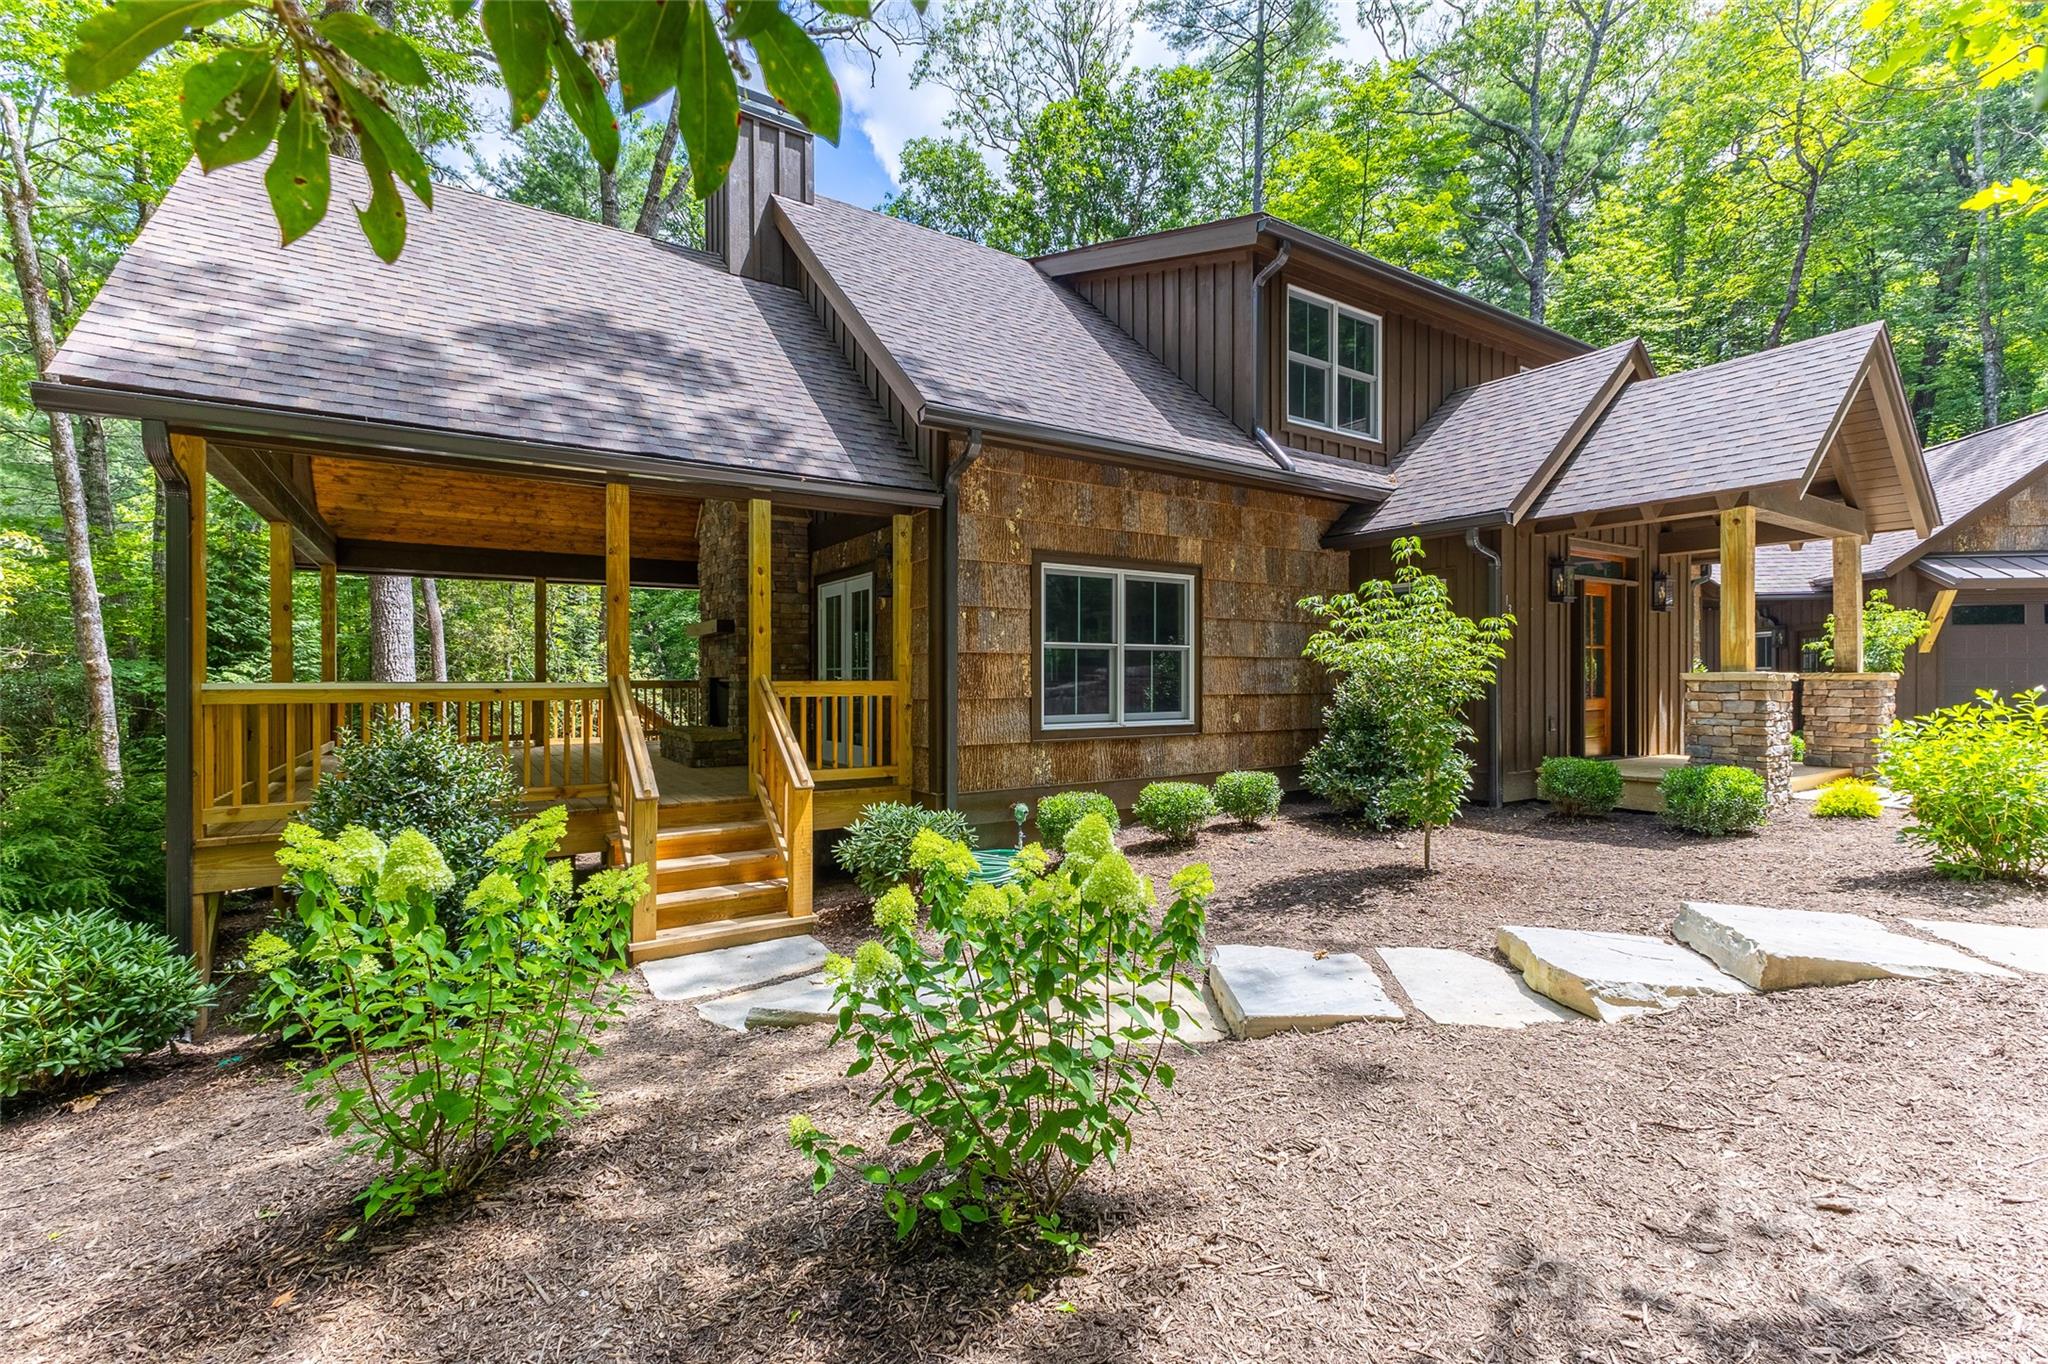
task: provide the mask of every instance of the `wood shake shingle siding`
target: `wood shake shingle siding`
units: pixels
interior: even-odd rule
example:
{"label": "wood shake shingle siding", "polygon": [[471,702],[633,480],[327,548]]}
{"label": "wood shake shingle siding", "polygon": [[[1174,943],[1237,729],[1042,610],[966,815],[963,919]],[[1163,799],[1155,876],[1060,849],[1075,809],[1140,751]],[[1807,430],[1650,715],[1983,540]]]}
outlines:
{"label": "wood shake shingle siding", "polygon": [[[1340,508],[1331,502],[991,445],[961,483],[959,787],[963,806],[976,820],[993,821],[1009,802],[1052,789],[1101,788],[1127,803],[1146,780],[1206,776],[1238,767],[1291,771],[1318,736],[1329,687],[1321,669],[1300,657],[1312,624],[1295,603],[1302,597],[1344,589],[1349,556],[1319,548],[1321,533]],[[1133,561],[1178,567],[1199,579],[1197,732],[1112,732],[1034,739],[1036,641],[1032,632],[1038,558]]]}

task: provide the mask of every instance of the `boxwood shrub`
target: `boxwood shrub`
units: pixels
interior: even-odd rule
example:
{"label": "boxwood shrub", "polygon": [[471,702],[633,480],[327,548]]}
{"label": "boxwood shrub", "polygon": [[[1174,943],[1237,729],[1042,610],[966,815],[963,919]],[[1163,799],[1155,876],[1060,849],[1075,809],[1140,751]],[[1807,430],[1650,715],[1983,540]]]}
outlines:
{"label": "boxwood shrub", "polygon": [[1816,799],[1813,810],[1814,817],[1871,819],[1878,818],[1881,812],[1881,803],[1877,788],[1870,782],[1852,779],[1843,779],[1831,783],[1822,789]]}
{"label": "boxwood shrub", "polygon": [[1040,843],[1050,850],[1063,847],[1066,836],[1088,814],[1099,814],[1105,819],[1112,836],[1118,831],[1120,822],[1115,801],[1100,792],[1076,790],[1057,793],[1040,799],[1036,812],[1036,822]]}
{"label": "boxwood shrub", "polygon": [[201,1008],[213,1003],[213,991],[201,982],[195,968],[160,931],[124,920],[104,909],[36,914],[0,914],[0,1100],[35,1091],[71,1078],[111,1070],[163,1046],[190,1026]]}
{"label": "boxwood shrub", "polygon": [[1216,804],[1207,787],[1191,782],[1169,781],[1152,783],[1143,788],[1132,808],[1133,818],[1140,824],[1174,842],[1190,842],[1206,821],[1216,813]]}
{"label": "boxwood shrub", "polygon": [[1221,774],[1214,783],[1212,793],[1215,804],[1224,813],[1250,826],[1277,814],[1281,798],[1281,786],[1276,774],[1263,771],[1234,771]]}
{"label": "boxwood shrub", "polygon": [[1757,829],[1765,823],[1768,814],[1767,791],[1761,774],[1733,766],[1696,764],[1669,770],[1660,783],[1665,824],[1707,836],[1719,836]]}
{"label": "boxwood shrub", "polygon": [[977,837],[963,813],[949,810],[934,810],[897,802],[880,802],[864,807],[857,819],[847,826],[832,852],[840,867],[851,873],[867,894],[876,896],[911,877],[910,847],[917,834],[926,828],[972,847]]}
{"label": "boxwood shrub", "polygon": [[1543,760],[1538,774],[1538,796],[1551,804],[1556,813],[1569,817],[1584,817],[1605,815],[1617,806],[1623,791],[1623,779],[1617,765],[1610,761],[1566,756],[1555,756]]}

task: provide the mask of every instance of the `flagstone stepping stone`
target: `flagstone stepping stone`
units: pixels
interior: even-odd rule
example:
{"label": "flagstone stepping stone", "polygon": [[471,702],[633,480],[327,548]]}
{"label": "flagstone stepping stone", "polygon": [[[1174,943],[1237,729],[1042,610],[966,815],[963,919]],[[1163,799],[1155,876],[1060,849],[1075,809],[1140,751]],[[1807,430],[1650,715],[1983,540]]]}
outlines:
{"label": "flagstone stepping stone", "polygon": [[780,981],[708,1000],[696,1006],[699,1016],[715,1025],[739,1032],[761,1029],[788,1028],[836,1022],[835,988],[825,975],[821,973]]}
{"label": "flagstone stepping stone", "polygon": [[1806,911],[1689,901],[1684,903],[1673,928],[1673,935],[1749,986],[1766,991],[1899,977],[1926,978],[1949,972],[2008,975],[2002,968],[1984,964],[1945,944],[1934,943],[1890,930],[1876,920],[1848,913]]}
{"label": "flagstone stepping stone", "polygon": [[1535,992],[1515,973],[1488,959],[1450,949],[1382,947],[1377,950],[1411,1001],[1427,1017],[1437,1024],[1513,1028],[1577,1018],[1575,1012]]}
{"label": "flagstone stepping stone", "polygon": [[1908,921],[1916,928],[1954,943],[1992,961],[2027,972],[2048,974],[2048,928],[1915,919]]}
{"label": "flagstone stepping stone", "polygon": [[1584,1015],[1608,1023],[1671,1008],[1691,996],[1748,994],[1751,987],[1719,970],[1701,956],[1663,939],[1622,933],[1514,926],[1505,926],[1497,934],[1497,947],[1534,990]]}
{"label": "flagstone stepping stone", "polygon": [[[1220,1041],[1227,1035],[1217,1024],[1201,991],[1182,984],[1171,989],[1171,1003],[1179,1017],[1178,1026],[1168,1031],[1175,1040],[1195,1045]],[[1146,1026],[1163,1027],[1163,1020],[1156,1014],[1149,1019],[1119,1004],[1112,1006],[1113,1026],[1122,1027],[1128,1020]],[[1164,983],[1145,987],[1140,993],[1156,1005],[1166,1005],[1170,994]]]}
{"label": "flagstone stepping stone", "polygon": [[1225,945],[1214,947],[1207,975],[1207,987],[1217,1014],[1233,1038],[1250,1039],[1285,1031],[1315,1031],[1366,1019],[1401,1020],[1404,1015],[1387,995],[1369,965],[1358,954],[1328,954],[1271,946]]}
{"label": "flagstone stepping stone", "polygon": [[827,948],[811,936],[783,938],[648,962],[638,968],[655,998],[670,1001],[682,1001],[720,994],[819,970],[826,960]]}

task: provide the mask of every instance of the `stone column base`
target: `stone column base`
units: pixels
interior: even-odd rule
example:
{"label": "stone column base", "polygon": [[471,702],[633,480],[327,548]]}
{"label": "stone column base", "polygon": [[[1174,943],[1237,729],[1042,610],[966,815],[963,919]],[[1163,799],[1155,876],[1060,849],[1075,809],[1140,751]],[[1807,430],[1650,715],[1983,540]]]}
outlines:
{"label": "stone column base", "polygon": [[1688,755],[1699,763],[1739,766],[1758,772],[1764,779],[1768,804],[1775,809],[1790,801],[1792,760],[1790,739],[1797,674],[1784,672],[1715,672],[1687,674],[1684,678],[1684,730]]}
{"label": "stone column base", "polygon": [[1895,716],[1898,675],[1881,673],[1816,673],[1803,676],[1803,719],[1807,762],[1814,765],[1852,768],[1859,777],[1873,771],[1879,759],[1878,744]]}

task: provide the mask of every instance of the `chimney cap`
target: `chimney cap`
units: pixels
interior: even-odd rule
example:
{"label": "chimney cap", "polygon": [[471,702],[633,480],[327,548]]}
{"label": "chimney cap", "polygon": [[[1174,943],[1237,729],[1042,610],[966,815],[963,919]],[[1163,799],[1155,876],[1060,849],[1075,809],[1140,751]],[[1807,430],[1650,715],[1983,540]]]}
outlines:
{"label": "chimney cap", "polygon": [[811,130],[801,121],[766,94],[743,86],[739,90],[739,105],[742,116],[773,124],[811,137]]}

